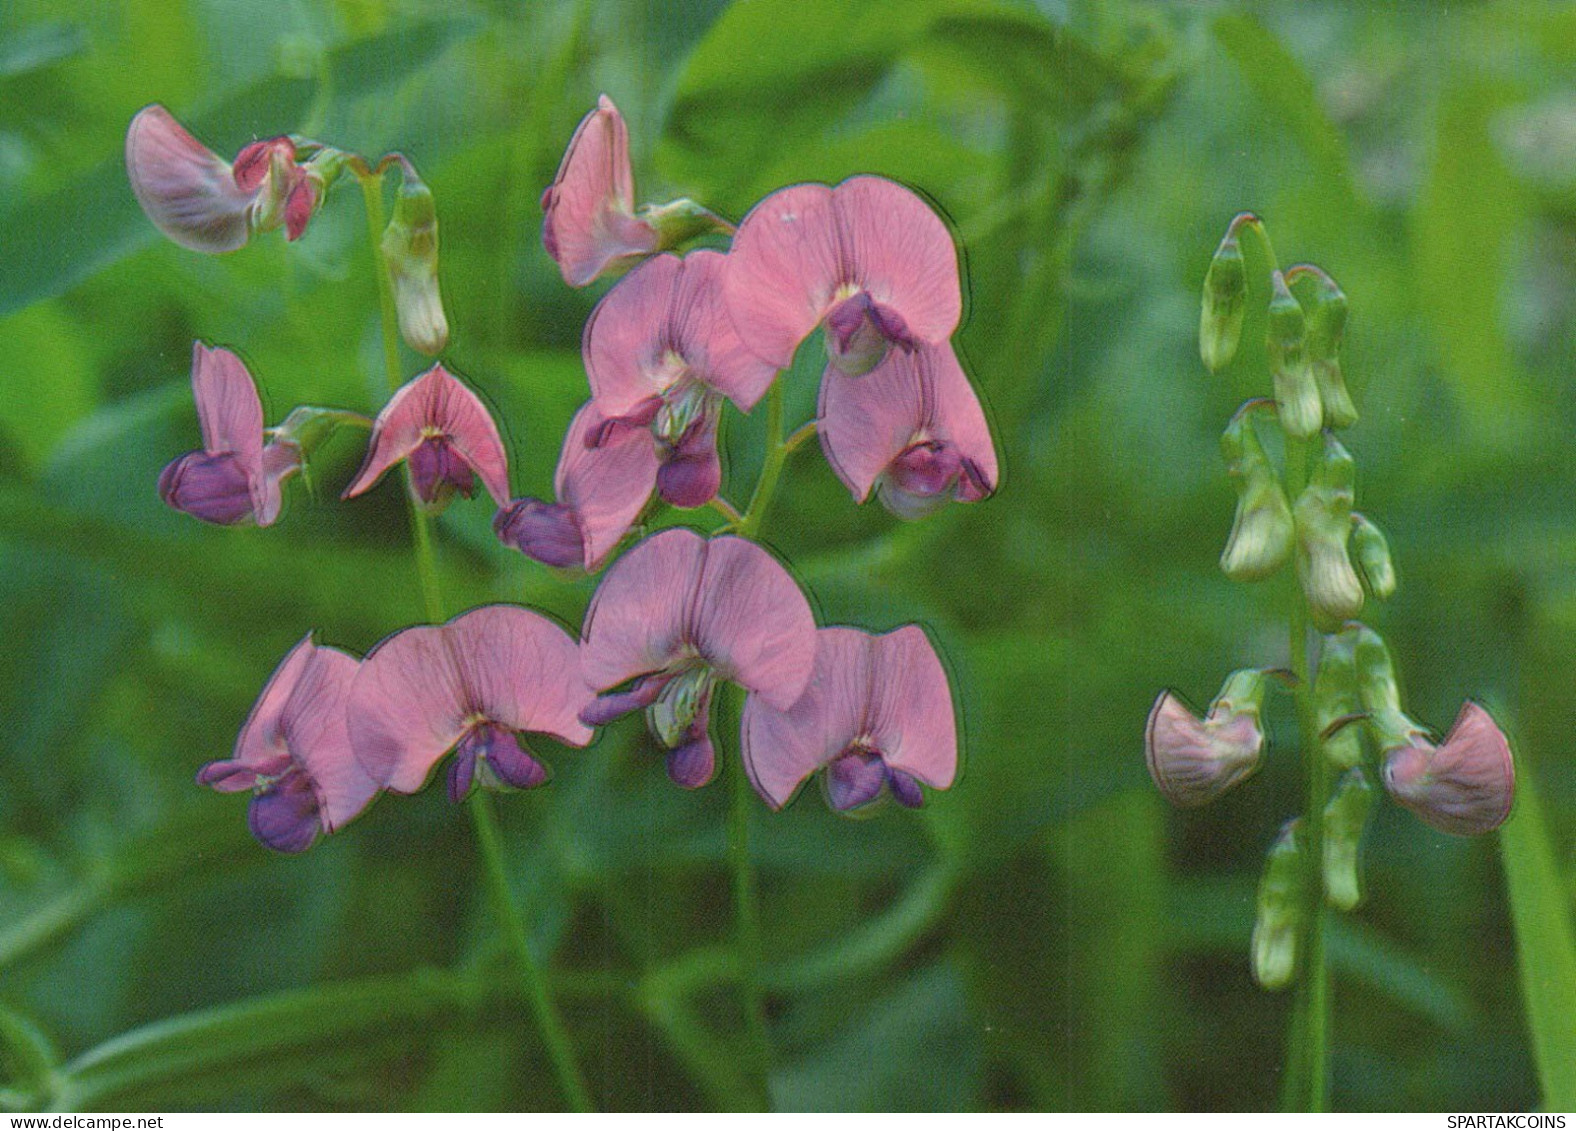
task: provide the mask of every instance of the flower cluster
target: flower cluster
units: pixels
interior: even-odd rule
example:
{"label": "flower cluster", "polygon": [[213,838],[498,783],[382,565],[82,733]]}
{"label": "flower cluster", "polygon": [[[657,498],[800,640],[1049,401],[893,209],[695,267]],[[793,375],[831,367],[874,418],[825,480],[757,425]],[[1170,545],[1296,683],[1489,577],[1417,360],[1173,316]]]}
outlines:
{"label": "flower cluster", "polygon": [[[1326,272],[1306,264],[1280,272],[1260,220],[1246,213],[1233,220],[1206,273],[1200,328],[1201,357],[1212,371],[1229,364],[1236,353],[1246,312],[1247,274],[1239,236],[1255,234],[1271,265],[1266,348],[1275,396],[1250,399],[1232,416],[1221,445],[1239,503],[1220,566],[1231,579],[1250,583],[1276,575],[1295,561],[1298,591],[1291,621],[1292,672],[1235,671],[1202,719],[1191,712],[1174,692],[1162,692],[1150,714],[1144,747],[1151,776],[1167,799],[1182,807],[1209,802],[1255,772],[1267,743],[1260,710],[1273,673],[1298,695],[1304,754],[1314,760],[1309,812],[1287,823],[1268,856],[1260,887],[1252,951],[1255,976],[1268,988],[1285,985],[1294,973],[1303,935],[1321,902],[1348,911],[1360,901],[1359,847],[1379,779],[1393,798],[1436,829],[1460,836],[1495,830],[1510,815],[1515,767],[1507,739],[1482,705],[1468,701],[1442,742],[1404,713],[1390,654],[1379,634],[1358,620],[1368,597],[1387,600],[1397,585],[1386,537],[1372,520],[1355,511],[1356,461],[1335,434],[1358,419],[1340,369],[1339,349],[1347,318],[1347,298]],[[1260,420],[1281,432],[1282,467],[1271,458],[1257,431]],[[1371,764],[1365,756],[1364,734],[1377,754]]]}
{"label": "flower cluster", "polygon": [[[894,514],[913,519],[951,500],[977,502],[995,491],[999,469],[986,417],[950,342],[963,312],[957,252],[945,224],[917,194],[877,176],[786,188],[760,201],[737,228],[688,199],[636,208],[627,127],[607,97],[579,125],[544,201],[543,245],[572,287],[623,271],[585,324],[583,355],[590,395],[565,434],[551,501],[511,495],[506,447],[485,401],[440,363],[396,390],[371,423],[364,461],[343,496],[358,497],[402,461],[413,507],[433,513],[482,486],[497,506],[494,528],[502,541],[547,566],[604,572],[577,638],[533,609],[497,604],[394,633],[360,659],[304,639],[279,666],[242,731],[233,759],[204,766],[198,780],[224,791],[252,790],[251,826],[261,842],[296,852],[355,817],[379,791],[416,792],[448,754],[447,793],[457,803],[476,788],[529,789],[549,780],[531,735],[582,748],[617,717],[642,711],[674,782],[693,789],[711,780],[718,764],[710,710],[724,683],[745,691],[738,741],[743,770],[771,808],[781,808],[820,770],[830,805],[848,811],[888,797],[910,808],[954,780],[959,752],[949,677],[927,635],[915,624],[875,635],[850,627],[818,627],[809,601],[784,565],[751,538],[761,515],[726,503],[717,439],[726,404],[746,414],[775,389],[802,343],[820,328],[827,359],[814,426],[829,462],[858,503],[877,495]],[[156,225],[183,247],[230,252],[282,223],[295,240],[339,174],[348,169],[377,197],[386,167],[402,172],[394,214],[376,250],[405,341],[420,352],[441,353],[449,337],[437,282],[437,228],[432,196],[406,158],[394,153],[377,164],[312,141],[283,137],[255,143],[226,164],[155,105],[136,116],[127,137],[127,163],[138,198]],[[233,352],[196,346],[192,377],[204,445],[166,468],[159,487],[168,504],[211,523],[269,525],[281,514],[281,485],[335,426],[369,421],[345,410],[299,408],[269,431],[252,377]],[[710,536],[681,526],[637,539],[655,500],[683,509],[712,505],[731,520]],[[731,235],[727,251],[687,244]],[[796,441],[770,437],[779,464]]]}

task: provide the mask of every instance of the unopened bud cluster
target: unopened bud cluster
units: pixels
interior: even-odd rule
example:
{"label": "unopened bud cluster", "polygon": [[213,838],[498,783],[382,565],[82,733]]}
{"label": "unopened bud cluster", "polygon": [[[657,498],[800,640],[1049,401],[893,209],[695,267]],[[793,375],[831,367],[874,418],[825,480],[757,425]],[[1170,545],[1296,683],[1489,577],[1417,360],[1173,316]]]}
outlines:
{"label": "unopened bud cluster", "polygon": [[[1437,830],[1472,836],[1496,829],[1510,813],[1515,772],[1508,741],[1484,708],[1468,700],[1442,742],[1405,713],[1391,655],[1379,634],[1358,620],[1367,598],[1389,599],[1398,584],[1388,542],[1374,520],[1356,511],[1356,463],[1336,434],[1359,419],[1341,370],[1339,352],[1348,317],[1348,299],[1330,276],[1310,264],[1279,271],[1259,218],[1245,212],[1232,221],[1206,272],[1200,326],[1200,356],[1212,372],[1233,363],[1247,314],[1248,274],[1241,234],[1255,234],[1269,261],[1265,353],[1273,396],[1250,399],[1232,417],[1220,440],[1227,473],[1237,495],[1236,513],[1220,564],[1231,580],[1255,583],[1282,573],[1294,560],[1298,605],[1294,626],[1311,626],[1317,639],[1294,635],[1293,647],[1307,656],[1297,675],[1284,680],[1299,698],[1303,756],[1321,759],[1308,813],[1286,824],[1268,853],[1258,893],[1251,951],[1254,976],[1265,988],[1278,989],[1294,979],[1307,928],[1323,903],[1343,912],[1354,909],[1363,897],[1359,849],[1380,781],[1392,797]],[[1261,714],[1270,670],[1235,671],[1201,718],[1168,689],[1155,701],[1146,730],[1146,760],[1155,783],[1168,800],[1184,808],[1210,802],[1254,773],[1267,745]],[[1267,445],[1260,428],[1278,429],[1281,442]],[[1285,452],[1279,467],[1270,451]]]}

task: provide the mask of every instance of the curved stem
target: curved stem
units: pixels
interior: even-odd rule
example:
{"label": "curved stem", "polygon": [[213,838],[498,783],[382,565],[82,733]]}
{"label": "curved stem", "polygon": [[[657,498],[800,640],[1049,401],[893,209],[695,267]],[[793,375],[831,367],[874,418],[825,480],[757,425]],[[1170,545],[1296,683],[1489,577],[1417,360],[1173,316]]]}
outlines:
{"label": "curved stem", "polygon": [[747,509],[738,525],[738,532],[745,537],[753,537],[758,531],[767,508],[775,491],[789,448],[783,441],[784,396],[782,380],[780,376],[774,383],[769,394],[767,424],[767,453],[759,479]]}
{"label": "curved stem", "polygon": [[478,789],[472,796],[469,806],[493,903],[510,949],[519,967],[529,1003],[546,1046],[563,1095],[572,1109],[581,1113],[594,1111],[586,1084],[578,1069],[567,1033],[551,995],[545,974],[533,955],[523,919],[511,893],[504,868],[502,843],[488,792]]}

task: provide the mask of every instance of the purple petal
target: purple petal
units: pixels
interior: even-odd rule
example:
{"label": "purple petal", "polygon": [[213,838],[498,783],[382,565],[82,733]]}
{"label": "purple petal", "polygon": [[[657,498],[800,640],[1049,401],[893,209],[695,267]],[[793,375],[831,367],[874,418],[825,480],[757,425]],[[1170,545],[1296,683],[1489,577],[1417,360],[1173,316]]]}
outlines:
{"label": "purple petal", "polygon": [[596,109],[582,120],[571,140],[552,185],[544,192],[543,244],[549,255],[558,263],[565,282],[576,287],[588,285],[614,261],[655,251],[659,240],[650,225],[633,217],[634,193],[626,123],[612,102],[603,94]]}
{"label": "purple petal", "polygon": [[714,411],[708,411],[687,430],[678,446],[671,451],[659,466],[656,477],[656,488],[662,498],[673,506],[688,508],[703,506],[716,496],[721,484],[722,472],[720,458],[716,445],[717,416]]}
{"label": "purple petal", "polygon": [[715,768],[714,748],[709,738],[703,732],[699,737],[668,752],[666,759],[667,774],[674,783],[686,789],[696,789],[711,781]]}
{"label": "purple petal", "polygon": [[860,376],[869,372],[883,360],[892,346],[910,350],[914,343],[901,316],[873,301],[865,291],[834,305],[825,321],[827,351],[831,364],[846,376]]}
{"label": "purple petal", "polygon": [[244,522],[253,517],[253,497],[251,481],[238,459],[228,451],[217,455],[195,450],[180,457],[165,467],[160,476],[158,486],[161,497],[168,506],[204,521],[221,525],[232,525]]}
{"label": "purple petal", "polygon": [[520,741],[517,734],[496,727],[487,747],[485,765],[498,782],[508,788],[522,790],[536,787],[546,782],[548,774],[542,764],[533,757]]}
{"label": "purple petal", "polygon": [[446,792],[451,803],[460,804],[468,797],[474,785],[478,765],[477,751],[463,739],[450,759],[446,776]]}
{"label": "purple petal", "polygon": [[412,487],[418,499],[429,506],[443,506],[456,491],[468,498],[474,494],[474,476],[469,466],[448,441],[442,437],[434,437],[421,442],[408,458]]}
{"label": "purple petal", "polygon": [[434,433],[440,434],[478,475],[499,507],[509,504],[507,460],[495,422],[479,398],[440,364],[399,389],[376,418],[364,464],[343,495],[348,498],[361,494],[374,485],[388,469],[417,450]]}
{"label": "purple petal", "polygon": [[277,782],[254,795],[248,809],[248,824],[253,836],[265,846],[282,853],[293,854],[302,852],[311,846],[321,829],[317,798],[304,772],[291,771]]}
{"label": "purple petal", "polygon": [[247,243],[250,234],[249,213],[257,193],[238,187],[229,165],[188,133],[161,105],[153,104],[140,111],[129,125],[126,141],[126,167],[133,190],[146,215],[165,236],[187,249],[208,253],[233,251]]}
{"label": "purple petal", "polygon": [[566,434],[555,476],[555,489],[559,502],[572,508],[584,540],[584,565],[587,571],[596,571],[633,525],[654,489],[659,461],[654,442],[647,428],[613,430],[598,448],[586,445],[586,437],[599,430],[603,421],[592,401],[579,409]]}
{"label": "purple petal", "polygon": [[906,808],[920,808],[924,801],[923,789],[913,776],[902,771],[887,768],[887,784],[895,800]]}
{"label": "purple petal", "polygon": [[1509,816],[1514,798],[1514,763],[1507,739],[1484,708],[1471,700],[1465,703],[1445,740],[1436,749],[1421,741],[1391,752],[1384,766],[1384,782],[1394,797],[1432,827],[1453,835],[1470,836],[1493,831]]}
{"label": "purple petal", "polygon": [[654,703],[668,682],[667,677],[648,676],[638,679],[625,691],[604,693],[596,698],[580,712],[580,720],[587,725],[594,727],[606,725],[630,712],[647,708]]}
{"label": "purple petal", "polygon": [[232,452],[249,477],[261,475],[264,419],[263,410],[254,380],[239,357],[227,349],[206,347],[199,341],[194,344],[191,379],[205,450],[212,454]]}
{"label": "purple petal", "polygon": [[[259,769],[231,760],[209,762],[201,768],[195,778],[198,784],[208,786],[221,793],[246,791],[255,788],[260,774]],[[288,759],[283,757],[277,768],[269,776],[276,775],[288,767]]]}
{"label": "purple petal", "polygon": [[886,780],[886,771],[879,756],[863,750],[852,750],[833,761],[827,769],[828,796],[833,807],[841,812],[870,803],[878,797]]}
{"label": "purple petal", "polygon": [[547,503],[531,498],[516,500],[494,517],[494,530],[501,541],[534,560],[555,568],[581,567],[585,561],[585,544],[573,507]]}

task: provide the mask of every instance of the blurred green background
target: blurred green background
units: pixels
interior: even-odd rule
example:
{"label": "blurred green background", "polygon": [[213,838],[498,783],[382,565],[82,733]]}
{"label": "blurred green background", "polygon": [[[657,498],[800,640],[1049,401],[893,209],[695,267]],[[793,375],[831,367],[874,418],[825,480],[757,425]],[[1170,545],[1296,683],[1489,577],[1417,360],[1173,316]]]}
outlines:
{"label": "blurred green background", "polygon": [[[1149,703],[1167,685],[1204,704],[1230,668],[1285,661],[1278,583],[1234,587],[1215,568],[1234,506],[1215,438],[1239,400],[1266,390],[1259,321],[1222,377],[1206,377],[1196,353],[1198,283],[1231,214],[1260,211],[1285,263],[1312,258],[1342,281],[1354,310],[1344,361],[1363,419],[1346,437],[1359,462],[1358,505],[1388,529],[1403,588],[1369,617],[1391,641],[1413,713],[1442,730],[1468,695],[1493,704],[1544,800],[1546,923],[1571,914],[1576,650],[1576,381],[1576,9],[1539,3],[1241,5],[1079,0],[772,0],[513,4],[480,0],[11,0],[0,14],[0,788],[0,1102],[98,1108],[531,1108],[559,1102],[494,929],[467,822],[436,790],[389,799],[302,858],[272,856],[246,835],[243,803],[194,786],[198,766],[223,756],[272,666],[306,630],[358,652],[420,616],[397,481],[350,505],[336,498],[360,456],[353,438],[336,439],[273,529],[210,529],[160,505],[158,469],[198,441],[187,369],[193,338],[238,349],[262,385],[270,422],[301,402],[377,410],[383,395],[377,308],[359,196],[342,185],[297,246],[275,234],[232,256],[204,258],[160,240],[128,190],[121,142],[136,109],[160,100],[220,153],[292,129],[364,153],[407,151],[437,194],[452,345],[444,358],[498,409],[519,494],[548,494],[563,427],[586,393],[578,340],[601,286],[570,292],[540,247],[538,199],[576,122],[605,90],[629,119],[641,200],[689,195],[736,219],[774,186],[876,171],[921,188],[948,214],[964,250],[969,300],[959,346],[992,417],[1005,469],[998,496],[909,525],[850,501],[812,444],[792,460],[764,535],[811,591],[823,623],[927,624],[951,666],[967,741],[962,780],[924,809],[843,821],[812,791],[752,829],[765,906],[774,1099],[782,1108],[1265,1108],[1275,1105],[1290,999],[1252,985],[1246,951],[1261,854],[1301,801],[1293,719],[1278,700],[1267,768],[1217,806],[1178,816],[1149,787],[1140,746]],[[501,801],[514,881],[603,1107],[722,1107],[740,1102],[722,786],[687,794],[669,785],[638,723],[626,722],[585,752],[554,751],[551,787]],[[1367,904],[1334,927],[1333,1103],[1344,1108],[1523,1110],[1541,1102],[1497,837],[1454,840],[1383,804],[1366,840]],[[593,582],[568,582],[496,544],[483,500],[453,506],[439,527],[448,604],[525,600],[577,625]],[[729,430],[731,495],[744,493],[759,459],[749,421]],[[811,416],[818,359],[804,350],[790,388],[791,424]]]}

